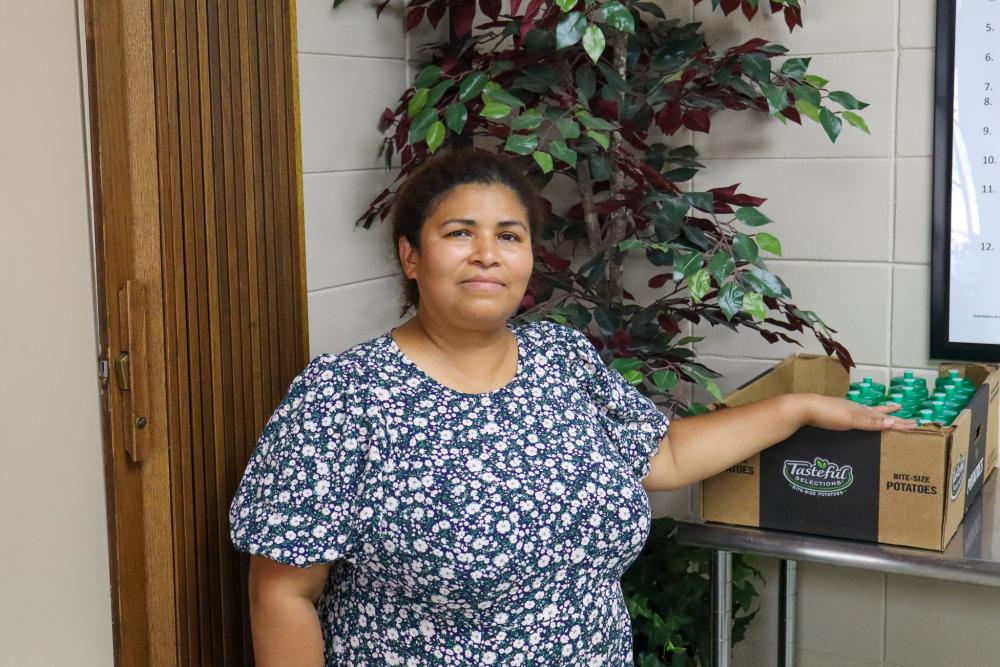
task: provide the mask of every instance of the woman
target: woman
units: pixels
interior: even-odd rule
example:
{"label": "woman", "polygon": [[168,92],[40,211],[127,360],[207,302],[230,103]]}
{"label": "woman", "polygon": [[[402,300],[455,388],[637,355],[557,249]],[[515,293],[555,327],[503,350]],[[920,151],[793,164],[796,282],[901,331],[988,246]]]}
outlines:
{"label": "woman", "polygon": [[391,219],[408,302],[417,312],[407,323],[339,354],[318,356],[296,377],[265,428],[229,510],[233,544],[250,554],[251,621],[257,665],[632,665],[632,639],[619,579],[640,551],[650,528],[650,508],[644,491],[678,489],[712,475],[781,440],[806,424],[832,429],[911,428],[911,424],[844,400],[808,394],[789,395],[672,423],[634,387],[606,367],[586,335],[550,321],[515,327],[508,321],[523,298],[532,270],[532,246],[544,221],[539,199],[526,179],[499,156],[468,150],[440,154],[415,171],[398,194]]}

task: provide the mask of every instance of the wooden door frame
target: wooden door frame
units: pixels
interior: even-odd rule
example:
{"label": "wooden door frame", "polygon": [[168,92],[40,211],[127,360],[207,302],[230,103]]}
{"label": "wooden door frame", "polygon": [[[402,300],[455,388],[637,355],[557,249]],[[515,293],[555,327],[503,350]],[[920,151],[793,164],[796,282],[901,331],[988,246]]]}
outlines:
{"label": "wooden door frame", "polygon": [[[149,0],[84,0],[94,215],[102,410],[115,662],[116,666],[175,665],[177,661],[173,545],[167,424],[158,171],[150,6]],[[144,373],[146,450],[138,463],[125,450],[129,426],[123,423],[125,392],[114,361],[129,345],[119,323],[124,319],[118,292],[129,281],[136,311],[144,315],[145,327],[132,333],[142,338],[145,360],[130,350],[133,375]]]}

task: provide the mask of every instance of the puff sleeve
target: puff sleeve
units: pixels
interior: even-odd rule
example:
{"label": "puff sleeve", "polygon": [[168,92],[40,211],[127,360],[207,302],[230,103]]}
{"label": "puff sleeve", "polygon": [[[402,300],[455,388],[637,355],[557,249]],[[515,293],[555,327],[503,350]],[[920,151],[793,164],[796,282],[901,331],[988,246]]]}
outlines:
{"label": "puff sleeve", "polygon": [[268,421],[249,460],[229,508],[230,539],[238,550],[269,558],[280,563],[303,567],[342,558],[353,562],[354,552],[375,512],[376,495],[367,490],[378,472],[379,450],[367,423],[359,389],[351,379],[348,364],[338,363],[337,355],[322,355],[313,359],[295,379]]}
{"label": "puff sleeve", "polygon": [[649,473],[649,458],[658,451],[660,441],[668,431],[669,419],[656,405],[618,372],[607,367],[594,346],[583,333],[569,327],[561,327],[568,332],[571,366],[575,375],[582,381],[595,408],[598,420],[610,441],[614,444],[640,480]]}

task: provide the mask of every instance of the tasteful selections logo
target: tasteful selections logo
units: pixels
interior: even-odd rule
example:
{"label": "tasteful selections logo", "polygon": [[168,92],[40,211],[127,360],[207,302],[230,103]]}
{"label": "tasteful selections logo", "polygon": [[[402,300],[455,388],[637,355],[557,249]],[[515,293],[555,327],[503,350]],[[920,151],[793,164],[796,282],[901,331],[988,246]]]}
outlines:
{"label": "tasteful selections logo", "polygon": [[961,490],[966,464],[966,455],[962,453],[952,473],[950,487],[950,499],[955,500],[957,499]]}
{"label": "tasteful selections logo", "polygon": [[854,480],[853,469],[851,465],[839,465],[828,460],[817,457],[812,462],[806,461],[788,460],[784,461],[783,475],[793,489],[804,494],[816,496],[836,496],[843,495],[852,484]]}

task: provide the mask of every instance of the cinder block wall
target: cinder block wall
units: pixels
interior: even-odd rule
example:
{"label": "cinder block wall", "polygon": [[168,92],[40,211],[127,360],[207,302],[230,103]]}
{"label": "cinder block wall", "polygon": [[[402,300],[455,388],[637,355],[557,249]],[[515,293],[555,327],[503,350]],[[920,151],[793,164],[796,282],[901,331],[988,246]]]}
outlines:
{"label": "cinder block wall", "polygon": [[[778,223],[769,230],[782,240],[785,257],[769,262],[791,287],[798,303],[821,314],[851,350],[862,372],[882,380],[907,367],[932,375],[936,362],[927,357],[934,16],[934,0],[846,0],[805,3],[805,28],[789,35],[783,23],[763,14],[749,25],[742,17],[711,14],[708,1],[693,9],[689,0],[661,0],[670,14],[704,21],[712,42],[724,46],[752,36],[769,37],[788,46],[793,54],[814,57],[810,69],[872,105],[864,113],[873,133],[870,137],[848,127],[833,145],[817,125],[787,126],[748,114],[724,113],[714,116],[712,134],[688,136],[705,159],[706,171],[692,186],[697,190],[740,182],[746,192],[770,198],[762,209]],[[445,33],[403,37],[400,13],[389,8],[377,22],[367,2],[352,0],[334,11],[329,0],[298,0],[298,26],[311,352],[338,351],[397,325],[398,272],[385,229],[355,230],[351,223],[390,179],[376,156],[380,137],[374,125],[382,108],[392,105],[419,67],[419,44],[425,39],[443,39]],[[1000,635],[993,630],[1000,611],[1000,591],[804,564],[800,565],[798,664],[805,667],[843,665],[993,665],[1000,659]],[[709,329],[697,352],[726,375],[723,390],[735,386],[794,350],[790,347]],[[751,666],[775,664],[777,568],[774,560],[758,560],[768,579],[761,613],[737,651],[735,664]],[[691,507],[691,490],[655,495],[651,500],[656,516],[685,513]],[[807,350],[820,351],[819,346],[804,340]]]}

